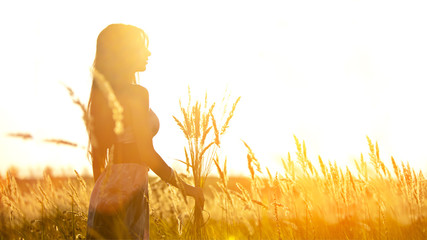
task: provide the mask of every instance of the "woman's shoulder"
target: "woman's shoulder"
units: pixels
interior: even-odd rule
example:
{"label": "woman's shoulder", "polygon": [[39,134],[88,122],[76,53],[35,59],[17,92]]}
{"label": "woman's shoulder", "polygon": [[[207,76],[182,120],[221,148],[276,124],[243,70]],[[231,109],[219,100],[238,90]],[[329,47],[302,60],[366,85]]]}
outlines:
{"label": "woman's shoulder", "polygon": [[134,84],[129,86],[129,93],[135,96],[136,95],[138,97],[148,97],[149,94],[147,89],[144,87],[140,85]]}
{"label": "woman's shoulder", "polygon": [[147,101],[149,96],[148,90],[144,87],[139,85],[130,85],[120,89],[118,92],[119,97],[123,99],[134,100],[139,100],[137,101],[143,100]]}
{"label": "woman's shoulder", "polygon": [[125,108],[134,109],[147,109],[148,111],[149,101],[149,95],[148,91],[145,87],[138,85],[131,85],[125,87],[127,88],[123,88],[120,92],[119,100],[123,103]]}

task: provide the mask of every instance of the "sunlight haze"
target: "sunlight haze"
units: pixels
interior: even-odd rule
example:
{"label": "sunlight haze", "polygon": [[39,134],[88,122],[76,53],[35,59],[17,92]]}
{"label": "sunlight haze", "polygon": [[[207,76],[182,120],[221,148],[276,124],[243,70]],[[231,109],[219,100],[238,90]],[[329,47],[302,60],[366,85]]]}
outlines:
{"label": "sunlight haze", "polygon": [[[230,94],[230,106],[237,97],[241,99],[224,140],[222,152],[227,156],[230,172],[236,174],[249,174],[246,168],[246,150],[241,140],[246,141],[263,164],[280,172],[280,159],[290,153],[294,160],[296,149],[293,135],[306,143],[308,158],[317,164],[318,154],[326,161],[335,161],[339,164],[353,166],[353,160],[362,154],[369,160],[366,135],[374,142],[378,141],[381,159],[389,166],[391,155],[398,161],[408,162],[416,169],[427,171],[427,121],[426,96],[427,64],[426,3],[419,1],[346,1],[339,1],[175,1],[124,1],[120,4],[101,1],[67,4],[51,1],[7,2],[0,11],[0,25],[2,32],[0,43],[1,76],[3,85],[0,89],[0,173],[2,177],[11,165],[21,168],[22,176],[33,174],[38,176],[46,165],[54,166],[56,173],[87,169],[91,173],[91,165],[86,156],[87,137],[80,109],[72,103],[64,85],[71,87],[83,102],[87,102],[91,84],[90,68],[95,55],[96,39],[100,31],[111,23],[131,24],[143,29],[149,37],[151,55],[145,72],[139,73],[140,81],[150,92],[150,105],[160,119],[160,131],[154,139],[155,148],[172,167],[183,165],[173,159],[184,159],[184,137],[171,115],[179,116],[179,98],[186,104],[188,85],[194,97],[202,100],[206,91],[211,101],[221,101],[226,89]],[[62,139],[79,144],[77,148],[44,143],[42,139]],[[7,137],[8,133],[32,133],[34,140]]]}

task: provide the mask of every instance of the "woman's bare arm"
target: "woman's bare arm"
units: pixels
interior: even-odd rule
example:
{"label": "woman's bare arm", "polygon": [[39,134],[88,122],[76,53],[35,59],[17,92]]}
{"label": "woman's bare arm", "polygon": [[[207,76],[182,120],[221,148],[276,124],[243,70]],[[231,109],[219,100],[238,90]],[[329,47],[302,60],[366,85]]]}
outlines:
{"label": "woman's bare arm", "polygon": [[204,198],[202,189],[191,186],[183,182],[177,183],[177,177],[172,170],[155,150],[153,144],[151,130],[148,119],[149,109],[149,97],[148,92],[145,88],[138,86],[136,89],[135,98],[131,99],[132,121],[132,126],[136,135],[136,139],[139,152],[141,158],[160,178],[176,187],[184,187],[185,192],[189,195],[195,197],[197,201],[201,202],[201,206],[203,206]]}

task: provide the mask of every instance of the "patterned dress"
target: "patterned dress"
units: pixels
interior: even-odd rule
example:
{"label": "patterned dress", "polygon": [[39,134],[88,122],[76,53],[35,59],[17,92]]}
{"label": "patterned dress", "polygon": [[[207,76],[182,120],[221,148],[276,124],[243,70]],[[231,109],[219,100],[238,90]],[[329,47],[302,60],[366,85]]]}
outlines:
{"label": "patterned dress", "polygon": [[[88,215],[87,234],[87,239],[149,239],[149,220],[148,177],[149,167],[142,163],[120,163],[116,164],[110,164],[97,180],[91,195]],[[150,110],[150,118],[153,128],[153,137],[158,131],[159,125],[157,116]],[[134,137],[130,134],[126,134],[117,140],[120,142],[132,142]]]}

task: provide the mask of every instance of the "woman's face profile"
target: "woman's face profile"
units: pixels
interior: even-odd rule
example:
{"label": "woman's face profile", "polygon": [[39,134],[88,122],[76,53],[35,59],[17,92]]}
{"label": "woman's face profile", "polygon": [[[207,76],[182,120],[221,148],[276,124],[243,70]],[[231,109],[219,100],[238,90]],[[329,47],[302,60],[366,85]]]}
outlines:
{"label": "woman's face profile", "polygon": [[140,38],[138,46],[136,52],[135,51],[136,57],[135,61],[136,67],[136,72],[141,72],[146,70],[146,66],[148,61],[148,57],[152,54],[151,53],[148,49],[148,47],[145,42],[145,39],[141,38]]}

